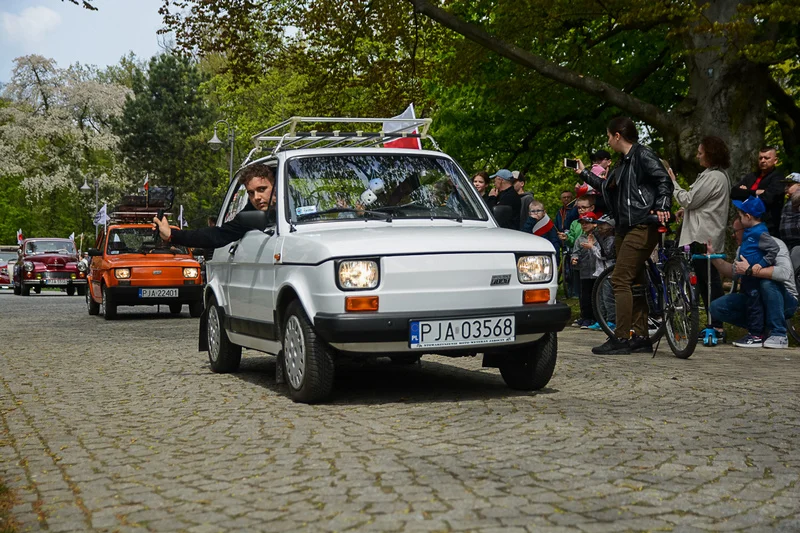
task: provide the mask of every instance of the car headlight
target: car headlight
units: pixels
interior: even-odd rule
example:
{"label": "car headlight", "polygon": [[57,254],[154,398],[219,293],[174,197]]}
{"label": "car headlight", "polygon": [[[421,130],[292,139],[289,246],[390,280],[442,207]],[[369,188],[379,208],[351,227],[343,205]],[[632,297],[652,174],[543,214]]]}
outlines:
{"label": "car headlight", "polygon": [[86,262],[82,260],[77,263],[77,269],[81,272],[85,272],[88,270],[88,266]]}
{"label": "car headlight", "polygon": [[196,278],[198,274],[198,269],[194,267],[186,267],[188,268],[183,268],[183,274],[184,278]]}
{"label": "car headlight", "polygon": [[369,260],[351,260],[349,261],[341,261],[338,265],[338,283],[340,288],[345,290],[364,289],[371,289],[377,287],[379,280],[379,270],[377,261]]}
{"label": "car headlight", "polygon": [[118,279],[129,279],[131,275],[130,268],[115,268],[114,271],[115,277]]}
{"label": "car headlight", "polygon": [[23,267],[26,272],[32,272],[34,269],[34,265],[33,263],[29,261],[25,261],[23,264]]}
{"label": "car headlight", "polygon": [[533,255],[518,257],[517,266],[518,280],[522,283],[536,283],[549,282],[553,276],[553,263],[551,255]]}

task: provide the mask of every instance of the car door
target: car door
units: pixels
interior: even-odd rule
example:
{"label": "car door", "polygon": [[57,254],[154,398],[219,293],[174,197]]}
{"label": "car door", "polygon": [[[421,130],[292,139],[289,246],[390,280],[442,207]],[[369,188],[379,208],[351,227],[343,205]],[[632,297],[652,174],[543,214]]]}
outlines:
{"label": "car door", "polygon": [[[229,315],[231,314],[229,284],[230,280],[231,264],[234,258],[233,252],[236,248],[238,243],[233,243],[214,250],[212,259],[206,265],[206,272],[207,276],[206,283],[213,287],[221,293],[220,295],[225,312]],[[246,205],[248,201],[247,194],[245,187],[237,181],[232,181],[221,215],[218,219],[217,224],[219,226],[233,219]]]}
{"label": "car door", "polygon": [[229,252],[231,258],[229,292],[232,318],[240,319],[234,329],[241,333],[270,340],[275,338],[274,309],[274,294],[276,254],[280,249],[279,238],[275,233],[274,228],[270,228],[265,232],[254,230],[247,233],[239,242],[234,244]]}

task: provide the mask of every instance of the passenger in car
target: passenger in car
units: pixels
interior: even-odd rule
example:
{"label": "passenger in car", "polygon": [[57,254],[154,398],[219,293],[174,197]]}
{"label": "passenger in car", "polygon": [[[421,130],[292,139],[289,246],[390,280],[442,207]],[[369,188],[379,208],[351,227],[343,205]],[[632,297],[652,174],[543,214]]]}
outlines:
{"label": "passenger in car", "polygon": [[[218,248],[241,239],[252,228],[241,223],[236,217],[220,226],[207,227],[195,230],[179,230],[170,228],[168,220],[165,216],[160,220],[154,216],[153,221],[153,230],[158,229],[161,238],[166,242],[197,248]],[[244,169],[238,178],[238,182],[245,187],[249,201],[242,211],[254,210],[268,211],[274,208],[276,198],[274,192],[275,177],[271,167],[264,164],[254,164]]]}

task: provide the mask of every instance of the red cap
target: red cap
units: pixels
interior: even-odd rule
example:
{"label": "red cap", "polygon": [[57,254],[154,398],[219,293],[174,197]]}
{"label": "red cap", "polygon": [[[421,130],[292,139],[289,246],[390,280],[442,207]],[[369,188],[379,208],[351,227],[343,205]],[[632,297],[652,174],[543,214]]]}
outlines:
{"label": "red cap", "polygon": [[586,212],[581,215],[578,220],[581,221],[593,222],[596,223],[598,219],[599,218],[597,214],[593,212]]}

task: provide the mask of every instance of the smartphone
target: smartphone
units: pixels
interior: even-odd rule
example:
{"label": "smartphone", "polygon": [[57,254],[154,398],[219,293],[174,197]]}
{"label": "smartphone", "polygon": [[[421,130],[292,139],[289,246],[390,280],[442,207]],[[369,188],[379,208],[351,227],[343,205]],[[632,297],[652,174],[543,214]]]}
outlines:
{"label": "smartphone", "polygon": [[564,167],[569,168],[577,169],[578,167],[578,161],[573,159],[569,159],[565,158],[564,161]]}

